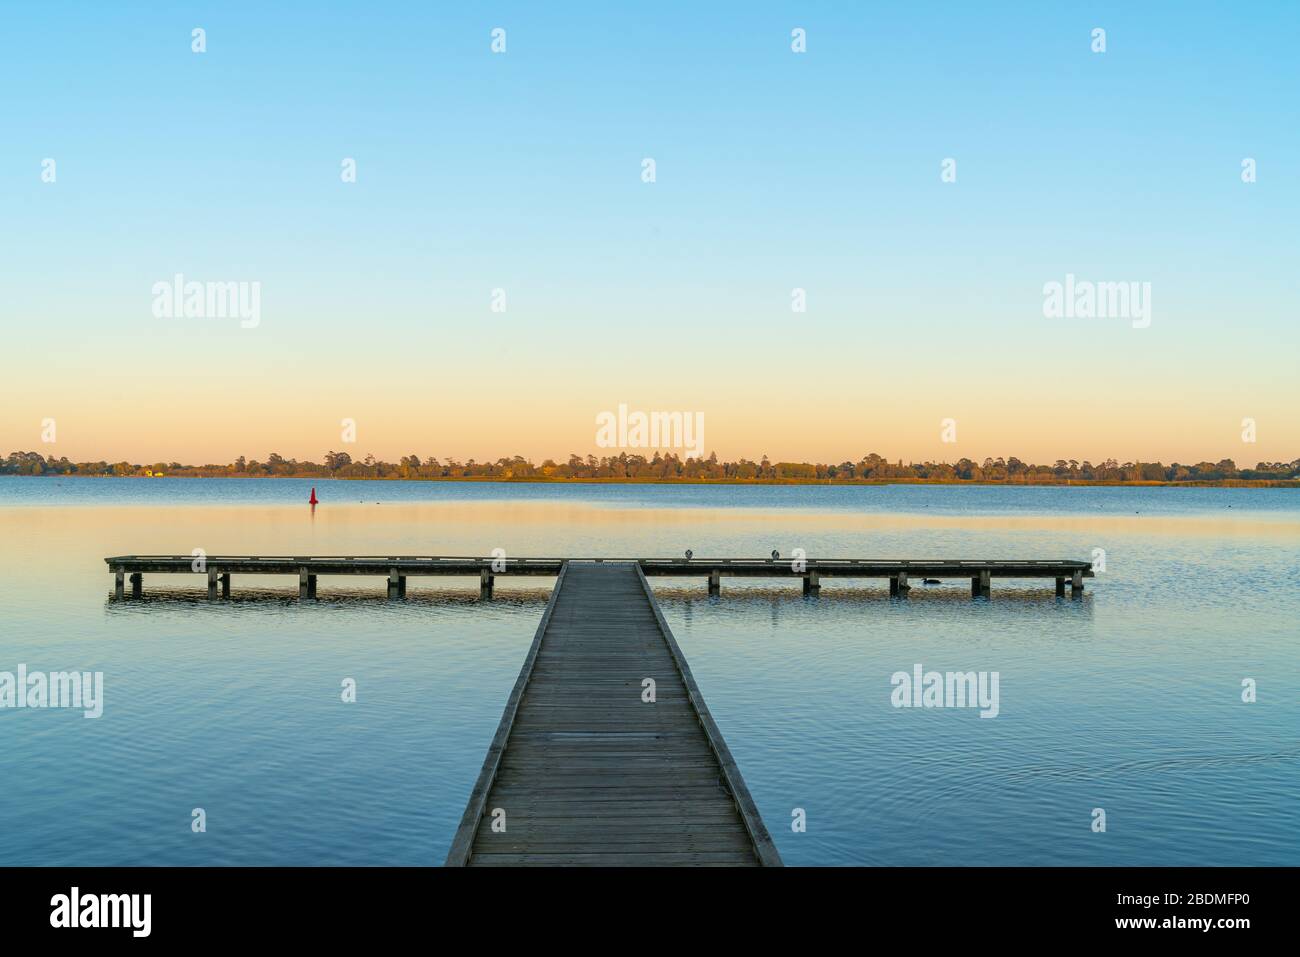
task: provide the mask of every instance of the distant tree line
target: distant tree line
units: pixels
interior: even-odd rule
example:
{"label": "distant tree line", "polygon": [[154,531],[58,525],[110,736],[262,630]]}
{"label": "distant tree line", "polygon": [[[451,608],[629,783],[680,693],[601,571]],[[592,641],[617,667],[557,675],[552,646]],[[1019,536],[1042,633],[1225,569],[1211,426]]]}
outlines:
{"label": "distant tree line", "polygon": [[1039,484],[1098,483],[1102,484],[1267,482],[1292,484],[1300,480],[1300,459],[1289,462],[1260,462],[1253,468],[1238,468],[1231,459],[1193,464],[1136,462],[1057,460],[1053,465],[1024,463],[1016,457],[917,463],[892,462],[875,453],[836,465],[742,459],[721,463],[713,453],[707,458],[682,459],[674,453],[647,455],[623,453],[604,457],[570,455],[566,463],[548,459],[537,465],[520,455],[491,462],[444,460],[411,454],[392,464],[369,455],[356,462],[348,452],[326,452],[323,463],[287,459],[273,452],[263,462],[241,456],[230,464],[187,465],[176,462],[138,463],[76,462],[32,452],[12,452],[0,464],[0,474],[27,475],[243,477],[537,481],[591,480],[661,482],[879,483],[896,482]]}

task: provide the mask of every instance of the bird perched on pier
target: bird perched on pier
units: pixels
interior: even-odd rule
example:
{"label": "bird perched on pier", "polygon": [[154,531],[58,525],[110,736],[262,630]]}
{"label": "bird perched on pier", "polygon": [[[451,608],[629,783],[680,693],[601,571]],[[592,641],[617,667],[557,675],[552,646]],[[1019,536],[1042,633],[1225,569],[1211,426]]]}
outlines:
{"label": "bird perched on pier", "polygon": [[688,561],[692,559],[693,555],[693,551],[690,549],[685,550],[685,556]]}
{"label": "bird perched on pier", "polygon": [[779,550],[774,549],[771,553],[772,560],[776,560],[779,559]]}

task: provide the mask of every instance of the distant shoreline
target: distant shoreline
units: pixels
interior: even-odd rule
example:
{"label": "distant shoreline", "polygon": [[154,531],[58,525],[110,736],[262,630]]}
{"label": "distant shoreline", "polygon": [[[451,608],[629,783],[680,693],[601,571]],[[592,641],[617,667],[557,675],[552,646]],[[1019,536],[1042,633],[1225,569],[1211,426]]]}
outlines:
{"label": "distant shoreline", "polygon": [[1111,457],[1100,462],[1058,459],[1052,465],[1028,463],[1016,457],[986,457],[982,463],[963,457],[954,462],[893,462],[876,453],[836,464],[745,459],[720,462],[715,454],[679,458],[674,452],[649,458],[640,454],[582,458],[574,452],[562,463],[549,458],[538,465],[519,455],[481,462],[408,455],[393,463],[378,460],[371,454],[356,462],[349,453],[330,450],[320,462],[286,458],[272,451],[264,463],[241,456],[229,463],[145,462],[77,462],[33,452],[13,452],[0,462],[0,474],[30,476],[59,475],[69,476],[275,478],[377,480],[686,485],[883,485],[906,484],[1016,486],[1112,486],[1300,487],[1300,458],[1286,462],[1261,461],[1253,467],[1238,467],[1232,459],[1191,463],[1120,462]]}
{"label": "distant shoreline", "polygon": [[190,472],[157,476],[137,475],[88,475],[49,473],[41,475],[7,475],[2,477],[29,479],[134,479],[149,481],[157,478],[377,482],[564,485],[766,486],[807,486],[830,487],[910,485],[999,488],[1103,487],[1270,488],[1300,488],[1300,479],[1281,479],[1273,480],[1239,479],[1172,481],[1144,480],[1140,481],[1088,480],[1083,479],[1019,481],[928,479],[902,477],[835,479],[781,478],[641,478],[607,477],[564,478],[550,477],[445,476],[433,477],[301,475],[233,475]]}

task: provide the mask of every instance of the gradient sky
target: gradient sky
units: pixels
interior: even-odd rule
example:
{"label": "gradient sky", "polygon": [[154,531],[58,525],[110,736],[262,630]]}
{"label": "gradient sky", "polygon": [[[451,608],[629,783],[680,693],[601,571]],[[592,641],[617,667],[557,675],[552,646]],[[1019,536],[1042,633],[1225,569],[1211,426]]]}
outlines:
{"label": "gradient sky", "polygon": [[[902,459],[1016,456],[1026,459],[1290,460],[1300,456],[1300,65],[1300,6],[1294,3],[652,4],[636,10],[606,3],[339,3],[47,3],[11,7],[0,35],[0,225],[1,453],[24,448],[79,459],[210,462],[278,453],[318,460],[325,450],[486,458],[595,452],[595,414],[618,407],[704,412],[706,446],[720,455],[839,461],[872,451]],[[262,323],[154,318],[151,286],[178,273],[200,280],[261,282]],[[1152,283],[1151,328],[1119,320],[1044,319],[1042,285],[1066,277]],[[507,54],[489,52],[491,28],[507,29]],[[790,52],[791,28],[807,29],[808,53]],[[208,53],[191,53],[191,28],[207,29]],[[808,313],[791,313],[791,288],[807,289]],[[957,419],[958,443],[940,443],[940,421]],[[1241,183],[1242,158],[1258,160],[1258,183]],[[357,444],[340,443],[342,418],[357,420]],[[943,158],[958,160],[958,182],[940,183]],[[357,159],[358,182],[340,182],[342,158]],[[1107,53],[1090,52],[1092,28],[1107,29]],[[492,288],[506,289],[507,313],[489,311]],[[57,420],[57,443],[40,443],[42,419]],[[658,182],[641,182],[642,158],[656,159]],[[1257,420],[1258,443],[1241,442],[1244,417]],[[45,157],[57,160],[57,183],[40,182]]]}

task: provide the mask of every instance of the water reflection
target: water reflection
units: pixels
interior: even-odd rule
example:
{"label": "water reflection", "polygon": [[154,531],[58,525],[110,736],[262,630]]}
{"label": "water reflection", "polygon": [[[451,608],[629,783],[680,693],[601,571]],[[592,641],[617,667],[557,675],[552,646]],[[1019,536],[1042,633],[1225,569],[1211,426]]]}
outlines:
{"label": "water reflection", "polygon": [[1055,613],[1073,613],[1091,616],[1095,594],[1086,589],[1080,598],[1058,597],[1050,584],[1036,588],[1023,586],[998,590],[996,584],[992,597],[972,598],[969,585],[954,582],[950,588],[931,586],[919,594],[915,587],[907,597],[890,597],[886,586],[834,587],[823,586],[820,595],[802,595],[798,586],[749,586],[742,589],[727,589],[725,583],[722,596],[707,596],[700,588],[654,585],[654,592],[661,605],[680,613],[687,624],[695,623],[694,612],[697,608],[720,612],[730,609],[748,614],[762,608],[769,609],[771,623],[778,624],[782,610],[806,612],[834,605],[845,609],[892,608],[902,611],[911,608],[922,615],[928,610],[940,608],[951,610],[966,606],[978,607],[1004,605],[1022,609],[1039,609]]}
{"label": "water reflection", "polygon": [[314,607],[375,608],[408,609],[459,608],[469,610],[486,605],[502,608],[534,609],[545,606],[550,596],[550,590],[499,591],[487,603],[479,597],[477,590],[461,592],[409,588],[404,599],[398,602],[388,598],[382,585],[376,590],[341,589],[319,590],[316,599],[299,599],[296,585],[292,588],[248,588],[233,590],[229,599],[208,600],[205,589],[160,586],[148,587],[147,579],[143,597],[115,599],[110,592],[105,601],[106,611],[113,612],[151,606],[171,607],[200,606],[215,612],[223,608],[301,608],[305,613]]}
{"label": "water reflection", "polygon": [[[133,606],[202,606],[206,608],[271,606],[309,609],[313,607],[472,608],[478,607],[533,608],[547,604],[553,584],[521,586],[504,576],[498,577],[494,597],[481,599],[475,579],[409,578],[406,597],[398,602],[388,598],[383,578],[376,576],[374,585],[333,584],[323,575],[315,599],[299,599],[296,586],[239,586],[237,577],[229,598],[210,600],[198,575],[193,586],[172,583],[183,576],[159,574],[147,579],[142,597],[115,598],[109,589],[104,606],[111,611]],[[746,615],[767,607],[773,625],[779,624],[782,609],[812,609],[833,603],[848,608],[888,607],[924,609],[965,605],[1009,604],[1024,608],[1046,608],[1057,606],[1091,614],[1094,593],[1086,590],[1080,599],[1056,596],[1050,584],[1034,586],[1018,583],[996,590],[992,596],[973,598],[965,581],[936,586],[914,587],[906,597],[889,596],[887,585],[878,583],[849,586],[840,581],[832,586],[823,585],[820,594],[803,595],[798,582],[768,585],[749,583],[723,590],[722,595],[710,596],[703,585],[663,584],[671,579],[653,578],[651,588],[661,605],[681,613],[687,625],[693,624],[696,607],[722,612],[729,608]]]}

